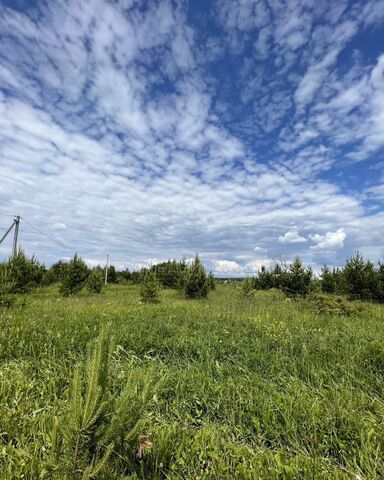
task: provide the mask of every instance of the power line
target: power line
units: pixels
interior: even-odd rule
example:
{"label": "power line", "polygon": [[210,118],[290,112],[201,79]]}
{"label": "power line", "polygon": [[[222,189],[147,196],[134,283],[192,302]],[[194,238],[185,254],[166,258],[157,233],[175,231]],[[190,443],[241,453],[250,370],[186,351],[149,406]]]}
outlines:
{"label": "power line", "polygon": [[47,238],[52,241],[56,243],[62,247],[63,248],[70,250],[72,250],[72,249],[56,239],[55,238],[48,235],[33,224],[24,217],[21,217],[24,222],[25,222],[33,228],[39,233]]}
{"label": "power line", "polygon": [[6,213],[0,212],[0,215],[10,217],[15,217],[15,215],[13,214]]}

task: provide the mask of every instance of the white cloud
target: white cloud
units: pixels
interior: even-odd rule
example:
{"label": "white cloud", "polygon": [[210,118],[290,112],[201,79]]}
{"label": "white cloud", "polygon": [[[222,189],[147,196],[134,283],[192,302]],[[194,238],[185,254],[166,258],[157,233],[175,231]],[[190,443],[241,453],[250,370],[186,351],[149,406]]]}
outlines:
{"label": "white cloud", "polygon": [[306,238],[302,236],[298,233],[297,229],[293,229],[289,231],[288,231],[283,235],[279,236],[278,241],[282,244],[292,244],[303,243],[307,242]]}
{"label": "white cloud", "polygon": [[213,262],[213,269],[214,273],[219,274],[238,274],[243,272],[242,268],[237,262],[228,260],[217,260]]}
{"label": "white cloud", "polygon": [[[348,249],[361,245],[381,253],[384,225],[379,213],[371,216],[358,192],[346,191],[330,169],[350,161],[365,160],[384,145],[383,55],[376,62],[356,56],[340,70],[336,68],[338,57],[354,34],[374,22],[365,5],[346,9],[344,4],[325,11],[322,5],[312,2],[222,1],[215,3],[220,34],[200,36],[199,25],[191,24],[182,1],[176,9],[171,1],[151,2],[143,9],[139,1],[71,1],[64,2],[41,2],[39,14],[35,19],[22,12],[0,5],[0,100],[0,143],[1,211],[21,214],[61,243],[53,243],[22,224],[20,239],[28,254],[35,253],[46,262],[77,252],[94,262],[104,263],[107,252],[117,265],[146,265],[149,258],[193,257],[198,251],[206,262],[217,260],[219,270],[241,274],[279,257],[288,244],[312,261],[327,242],[342,244],[337,228],[342,224],[348,232]],[[224,82],[210,60],[231,61],[231,53],[238,68]],[[325,234],[312,237],[316,244],[311,250],[302,233],[311,231],[319,224]],[[380,185],[363,192],[376,201],[383,197]],[[2,258],[9,254],[10,242],[0,245]],[[226,104],[227,88],[238,100]],[[245,54],[244,47],[253,44],[255,55]],[[379,13],[377,1],[367,1]]]}
{"label": "white cloud", "polygon": [[346,234],[343,228],[339,228],[336,232],[328,232],[323,235],[317,234],[310,235],[310,239],[314,242],[317,244],[310,248],[314,250],[335,249],[340,248],[344,246],[344,242],[346,238]]}

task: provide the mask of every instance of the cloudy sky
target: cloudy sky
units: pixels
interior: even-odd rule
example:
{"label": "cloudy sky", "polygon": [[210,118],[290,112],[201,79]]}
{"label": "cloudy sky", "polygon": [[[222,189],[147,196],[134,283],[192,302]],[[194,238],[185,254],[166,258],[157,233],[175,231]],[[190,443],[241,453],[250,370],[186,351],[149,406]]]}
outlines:
{"label": "cloudy sky", "polygon": [[[173,0],[0,0],[0,224],[4,232],[14,213],[22,216],[20,241],[25,250],[49,264],[78,252],[91,263],[103,262],[108,252],[114,264],[131,267],[168,258],[191,257],[198,251],[208,267],[222,275],[246,275],[278,258],[299,256],[316,268],[322,264],[339,265],[357,249],[375,261],[384,256],[384,0],[307,0]],[[10,255],[11,237],[0,246],[1,259]],[[32,225],[49,235],[44,237]]]}

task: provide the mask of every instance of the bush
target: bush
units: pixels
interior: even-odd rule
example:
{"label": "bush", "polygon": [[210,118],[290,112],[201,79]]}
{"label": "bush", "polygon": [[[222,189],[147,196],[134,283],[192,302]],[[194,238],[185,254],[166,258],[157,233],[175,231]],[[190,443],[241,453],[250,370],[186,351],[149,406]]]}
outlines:
{"label": "bush", "polygon": [[250,297],[253,294],[254,290],[254,279],[252,278],[245,278],[241,283],[240,289],[242,296],[246,297]]}
{"label": "bush", "polygon": [[145,272],[142,282],[140,292],[140,297],[142,302],[147,303],[157,303],[160,301],[159,296],[159,284],[158,280],[154,271],[150,270]]}
{"label": "bush", "polygon": [[91,272],[86,282],[86,287],[89,292],[94,293],[101,293],[103,284],[103,272],[100,267],[95,267]]}
{"label": "bush", "polygon": [[306,302],[310,309],[319,315],[329,315],[350,316],[359,314],[363,312],[364,308],[362,304],[348,301],[345,297],[337,295],[318,293],[312,293],[307,297]]}
{"label": "bush", "polygon": [[14,296],[13,298],[12,292],[14,287],[14,283],[11,279],[9,270],[6,266],[2,265],[0,269],[0,308],[9,308],[13,305],[14,301]]}
{"label": "bush", "polygon": [[164,262],[155,265],[150,269],[156,272],[156,275],[159,281],[164,288],[171,288],[175,289],[180,288],[181,280],[184,274],[187,267],[184,258],[179,263],[176,260]]}
{"label": "bush", "polygon": [[184,291],[187,298],[203,298],[207,297],[209,289],[208,281],[205,269],[197,254],[193,262],[186,272],[185,281]]}
{"label": "bush", "polygon": [[82,259],[76,254],[75,255],[68,264],[66,268],[60,288],[60,293],[64,296],[72,295],[79,292],[83,287],[88,277],[89,273],[88,267]]}
{"label": "bush", "polygon": [[19,249],[17,253],[14,257],[10,258],[7,265],[7,270],[9,271],[9,275],[12,280],[12,293],[24,294],[29,292],[32,287],[34,283],[34,276],[33,272],[36,261],[34,258],[31,260],[27,258],[23,250]]}

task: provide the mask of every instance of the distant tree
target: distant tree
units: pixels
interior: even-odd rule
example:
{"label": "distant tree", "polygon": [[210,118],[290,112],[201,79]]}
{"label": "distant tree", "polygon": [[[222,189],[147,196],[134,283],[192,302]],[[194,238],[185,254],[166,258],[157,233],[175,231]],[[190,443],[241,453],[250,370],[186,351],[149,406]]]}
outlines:
{"label": "distant tree", "polygon": [[247,297],[249,297],[255,289],[255,282],[253,278],[245,278],[241,283],[240,289],[242,296]]}
{"label": "distant tree", "polygon": [[214,276],[212,272],[211,271],[208,275],[207,279],[209,290],[215,290],[216,287],[215,280]]}
{"label": "distant tree", "polygon": [[51,278],[54,278],[54,281],[51,283],[61,282],[65,274],[65,271],[68,265],[68,263],[61,260],[59,260],[59,261],[53,264],[52,265],[49,270],[53,273],[52,274]]}
{"label": "distant tree", "polygon": [[141,279],[142,275],[140,271],[133,271],[131,272],[131,276],[130,280],[134,283],[137,284],[141,282]]}
{"label": "distant tree", "polygon": [[110,265],[108,268],[108,283],[112,284],[117,283],[117,274],[116,269],[114,265]]}
{"label": "distant tree", "polygon": [[381,267],[379,263],[379,269],[375,269],[374,264],[370,261],[365,262],[361,252],[355,252],[357,253],[347,260],[346,264],[343,270],[344,282],[344,290],[352,299],[371,300],[381,301],[382,284]]}
{"label": "distant tree", "polygon": [[147,303],[157,303],[160,301],[159,294],[159,283],[156,274],[153,270],[147,270],[143,276],[140,291],[140,297],[142,302]]}
{"label": "distant tree", "polygon": [[164,288],[180,288],[186,267],[185,260],[178,262],[175,260],[169,260],[166,262],[162,262],[151,267],[151,270],[155,271],[158,279],[161,284]]}
{"label": "distant tree", "polygon": [[89,271],[87,266],[83,260],[76,254],[75,254],[73,258],[69,261],[67,267],[66,267],[64,276],[63,276],[60,288],[60,293],[64,296],[72,295],[79,292],[83,287],[89,275]]}
{"label": "distant tree", "polygon": [[185,279],[184,291],[187,298],[203,298],[207,297],[209,289],[206,272],[204,267],[200,260],[199,256],[197,254],[194,260],[186,272]]}
{"label": "distant tree", "polygon": [[132,276],[131,273],[128,268],[120,272],[119,270],[117,273],[117,282],[120,283],[124,283],[128,282],[132,280]]}
{"label": "distant tree", "polygon": [[282,285],[282,278],[284,274],[284,271],[280,263],[276,263],[272,272],[272,278],[273,288],[280,289]]}
{"label": "distant tree", "polygon": [[53,270],[51,269],[53,268],[48,268],[50,269],[46,270],[42,278],[41,283],[44,286],[48,286],[53,284],[58,281]]}
{"label": "distant tree", "polygon": [[254,281],[255,283],[255,287],[258,289],[262,290],[266,290],[270,289],[274,287],[274,279],[273,275],[270,271],[269,272],[263,264],[260,271],[259,271],[257,276]]}
{"label": "distant tree", "polygon": [[22,249],[19,249],[16,255],[9,259],[7,267],[9,275],[12,280],[13,288],[12,286],[13,293],[23,294],[28,293],[34,284],[35,279],[34,274],[34,265],[35,259],[28,259]]}
{"label": "distant tree", "polygon": [[103,277],[103,271],[101,267],[95,267],[91,272],[88,277],[86,281],[86,289],[92,293],[101,293],[103,285],[104,278]]}
{"label": "distant tree", "polygon": [[380,262],[379,261],[378,271],[377,269],[378,281],[378,287],[377,294],[375,300],[379,302],[384,302],[384,264]]}
{"label": "distant tree", "polygon": [[297,256],[293,263],[289,266],[289,270],[285,274],[283,278],[283,283],[282,288],[285,293],[290,296],[300,296],[304,297],[308,294],[313,273],[310,267],[306,268],[304,267],[300,258]]}
{"label": "distant tree", "polygon": [[320,276],[321,278],[321,287],[323,292],[328,293],[335,293],[336,289],[336,279],[334,273],[330,271],[330,269],[325,265],[324,265],[321,270]]}

